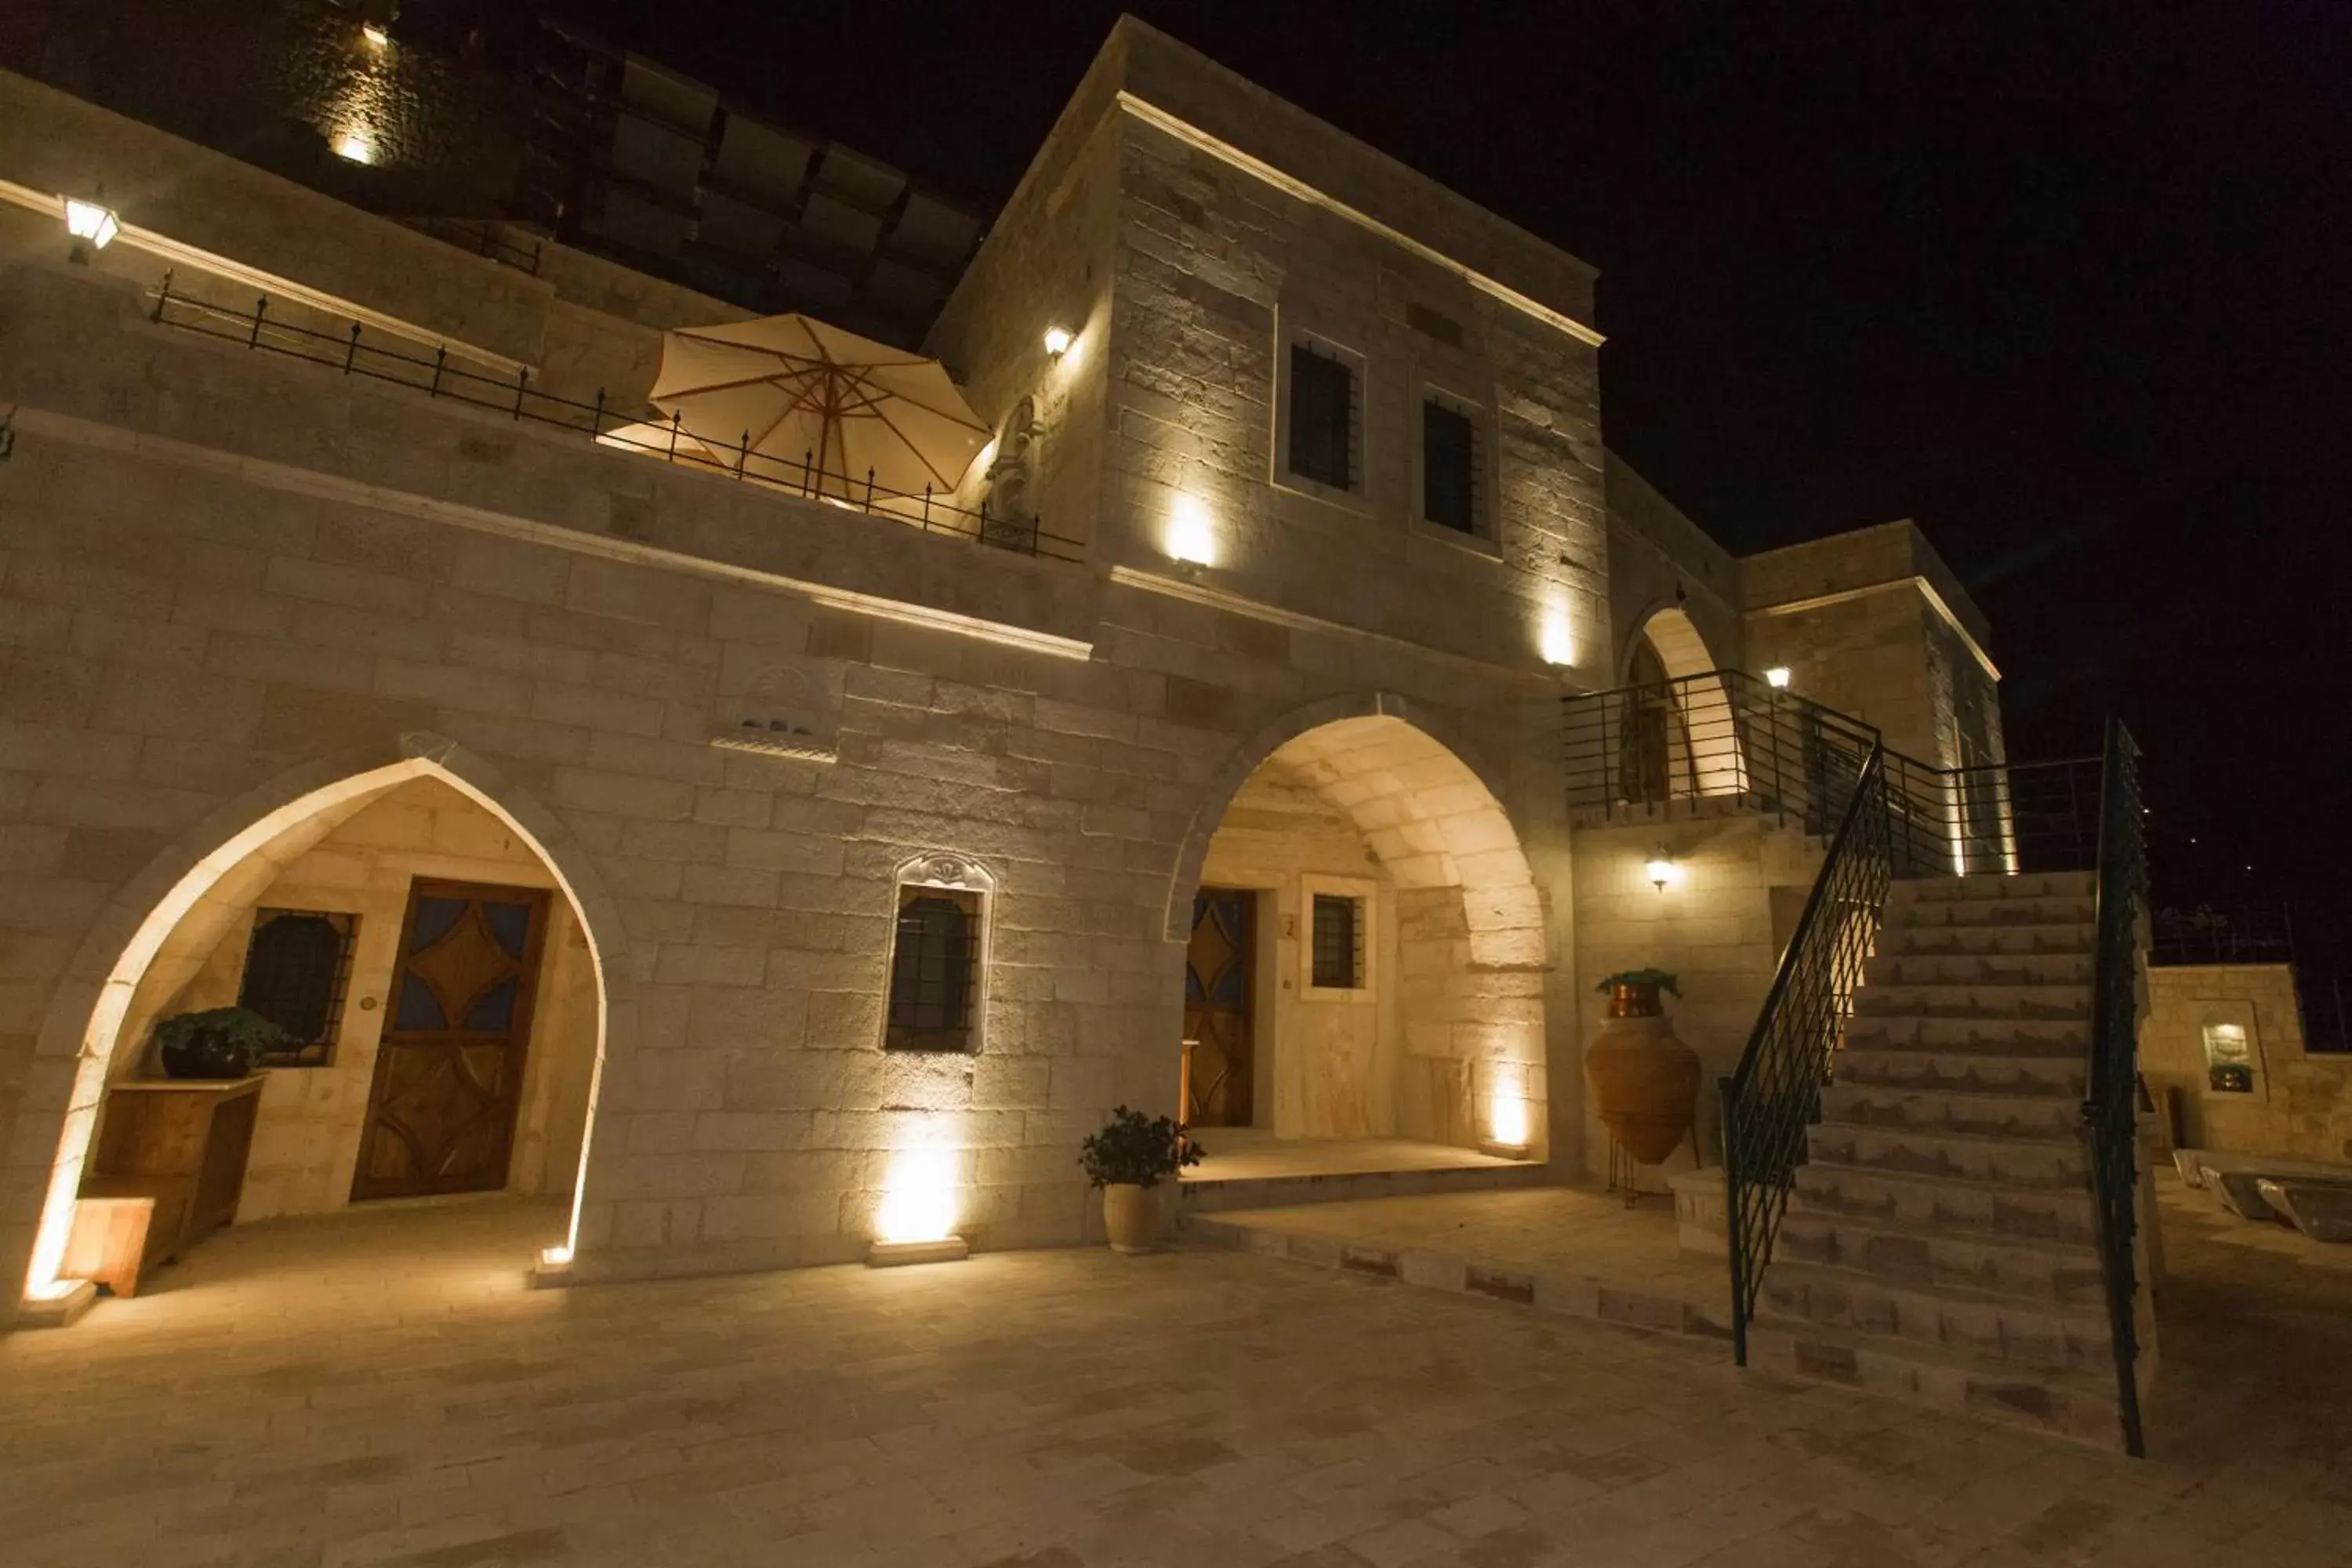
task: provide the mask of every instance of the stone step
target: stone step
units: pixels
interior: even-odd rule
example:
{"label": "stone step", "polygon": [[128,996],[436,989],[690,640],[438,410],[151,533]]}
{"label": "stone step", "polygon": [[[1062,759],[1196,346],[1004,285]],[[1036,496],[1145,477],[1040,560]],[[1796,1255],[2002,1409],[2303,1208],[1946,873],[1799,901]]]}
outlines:
{"label": "stone step", "polygon": [[1876,951],[1881,956],[1947,953],[2095,952],[2096,926],[2089,922],[2035,925],[1920,925],[1905,921],[1891,910],[1876,940]]}
{"label": "stone step", "polygon": [[1778,1258],[1766,1270],[1759,1300],[1775,1317],[1837,1328],[1886,1339],[2062,1371],[2086,1372],[2111,1366],[2113,1353],[2104,1301],[2084,1308],[2002,1296],[1947,1286],[1926,1289],[1897,1285],[1855,1269]]}
{"label": "stone step", "polygon": [[2047,897],[1993,898],[1911,902],[1888,912],[1886,922],[1899,927],[1922,930],[1944,927],[2000,927],[2017,928],[2093,923],[2096,901],[2090,897],[2053,896]]}
{"label": "stone step", "polygon": [[1994,1092],[1968,1093],[1874,1084],[1842,1079],[1822,1090],[1822,1120],[1824,1123],[1909,1130],[1938,1134],[1958,1134],[1974,1137],[2058,1140],[2074,1135],[2081,1125],[2080,1100],[2042,1095]]}
{"label": "stone step", "polygon": [[2022,1137],[1979,1137],[1903,1129],[1816,1123],[1806,1130],[1811,1160],[1927,1178],[1984,1182],[2040,1190],[2075,1189],[2087,1185],[2086,1154],[2079,1136],[2045,1140]]}
{"label": "stone step", "polygon": [[1927,1091],[1933,1090],[1967,1094],[2018,1094],[2080,1101],[2086,1090],[2086,1070],[2079,1056],[2049,1054],[1997,1055],[1991,1052],[1864,1048],[1855,1045],[1850,1041],[1835,1060],[1838,1082]]}
{"label": "stone step", "polygon": [[1785,1215],[1773,1250],[1773,1259],[1819,1264],[1862,1272],[1892,1285],[1934,1292],[1951,1288],[2059,1306],[2105,1305],[2104,1279],[2096,1248],[2089,1244],[2064,1245],[2031,1239],[1944,1232],[1931,1227],[1880,1225],[1846,1217],[1792,1210]]}
{"label": "stone step", "polygon": [[1990,1019],[2088,1020],[2092,1003],[2087,984],[1865,984],[1855,993],[1856,1016],[1874,1017]]}
{"label": "stone step", "polygon": [[1945,1233],[2029,1239],[2074,1246],[2095,1246],[2096,1232],[2092,1198],[2086,1185],[2074,1188],[2023,1188],[1824,1163],[1810,1163],[1796,1169],[1789,1212],[1893,1226],[1929,1227]]}
{"label": "stone step", "polygon": [[[1539,1162],[1501,1162],[1472,1156],[1478,1163],[1404,1170],[1318,1173],[1268,1173],[1225,1177],[1186,1173],[1177,1185],[1180,1210],[1187,1214],[1294,1206],[1300,1205],[1538,1186],[1549,1182],[1549,1167]],[[1202,1142],[1214,1151],[1214,1130],[1203,1130]]]}
{"label": "stone step", "polygon": [[[2088,1019],[1988,1019],[1882,1016],[1859,1013],[1847,1026],[1844,1051],[1921,1051],[1949,1055],[2032,1056],[2063,1058],[2079,1064],[2087,1059],[2089,1042]],[[1857,1003],[1868,994],[1866,988],[1856,993]]]}
{"label": "stone step", "polygon": [[2039,987],[2067,986],[2087,988],[2093,981],[2094,955],[2087,951],[2077,952],[1889,953],[1882,950],[1865,963],[1864,984],[1873,988],[1914,985],[2021,986]]}
{"label": "stone step", "polygon": [[2072,872],[2017,874],[1989,873],[1900,880],[1890,889],[1890,905],[2028,899],[2053,897],[2091,898],[2095,896],[2096,872]]}
{"label": "stone step", "polygon": [[1764,1315],[1748,1325],[1748,1342],[1749,1366],[1847,1386],[1936,1408],[1962,1412],[2120,1451],[2123,1442],[2114,1375],[2095,1369],[2074,1373],[2028,1367],[2011,1361],[1897,1341]]}

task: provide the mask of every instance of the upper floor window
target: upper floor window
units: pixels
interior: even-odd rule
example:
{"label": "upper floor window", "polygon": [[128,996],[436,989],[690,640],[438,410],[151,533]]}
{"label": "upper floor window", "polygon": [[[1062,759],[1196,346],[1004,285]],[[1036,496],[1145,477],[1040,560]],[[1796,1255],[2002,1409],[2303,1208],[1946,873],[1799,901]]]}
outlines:
{"label": "upper floor window", "polygon": [[1478,428],[1470,411],[1433,393],[1424,399],[1422,410],[1422,514],[1424,521],[1469,535],[1482,535],[1485,531]]}
{"label": "upper floor window", "polygon": [[292,1037],[292,1047],[266,1055],[260,1065],[270,1067],[312,1067],[328,1065],[340,1027],[352,964],[359,917],[353,913],[267,909],[257,910],[241,981],[237,1005],[270,1019]]}
{"label": "upper floor window", "polygon": [[1300,338],[1292,340],[1287,350],[1287,433],[1285,464],[1293,477],[1345,492],[1361,489],[1361,378],[1360,363],[1313,340]]}

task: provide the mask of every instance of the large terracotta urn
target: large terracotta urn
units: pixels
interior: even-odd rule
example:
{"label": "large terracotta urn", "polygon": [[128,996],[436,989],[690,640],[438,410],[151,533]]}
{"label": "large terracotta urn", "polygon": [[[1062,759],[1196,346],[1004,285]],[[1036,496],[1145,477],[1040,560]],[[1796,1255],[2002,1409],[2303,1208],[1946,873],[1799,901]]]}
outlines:
{"label": "large terracotta urn", "polygon": [[1661,1005],[1658,986],[1635,984],[1612,986],[1605,1025],[1585,1047],[1584,1063],[1599,1118],[1633,1158],[1643,1164],[1659,1164],[1670,1155],[1692,1128],[1703,1071],[1698,1057],[1676,1037]]}

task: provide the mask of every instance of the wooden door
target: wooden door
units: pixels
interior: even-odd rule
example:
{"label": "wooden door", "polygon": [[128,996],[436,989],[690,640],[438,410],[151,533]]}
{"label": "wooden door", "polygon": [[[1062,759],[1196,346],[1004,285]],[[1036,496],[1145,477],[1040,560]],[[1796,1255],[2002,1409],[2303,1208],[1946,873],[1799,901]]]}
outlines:
{"label": "wooden door", "polygon": [[1197,895],[1187,955],[1184,1037],[1188,1044],[1185,1120],[1191,1127],[1245,1127],[1253,1124],[1253,1021],[1255,892],[1244,889],[1203,888]]}
{"label": "wooden door", "polygon": [[353,1201],[495,1190],[506,1184],[543,941],[548,894],[542,890],[418,879],[412,884],[352,1192]]}

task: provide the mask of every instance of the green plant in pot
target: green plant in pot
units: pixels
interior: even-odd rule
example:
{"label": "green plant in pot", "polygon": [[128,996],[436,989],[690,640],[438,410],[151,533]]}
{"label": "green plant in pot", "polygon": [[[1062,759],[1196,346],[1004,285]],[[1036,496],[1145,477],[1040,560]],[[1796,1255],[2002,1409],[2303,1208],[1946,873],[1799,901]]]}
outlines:
{"label": "green plant in pot", "polygon": [[1647,1017],[1663,1016],[1661,993],[1680,998],[1678,977],[1669,971],[1650,967],[1620,971],[1603,977],[1595,988],[1599,993],[1611,995],[1609,1017]]}
{"label": "green plant in pot", "polygon": [[1155,1187],[1201,1159],[1203,1150],[1185,1137],[1184,1129],[1168,1116],[1151,1119],[1121,1104],[1103,1129],[1084,1140],[1079,1161],[1093,1186],[1103,1189],[1106,1226],[1113,1250],[1129,1254],[1149,1251],[1158,1237],[1160,1213]]}
{"label": "green plant in pot", "polygon": [[231,1006],[180,1014],[162,1021],[154,1030],[165,1075],[177,1079],[235,1079],[248,1076],[265,1053],[290,1049],[296,1043],[286,1030],[264,1016],[241,1006]]}
{"label": "green plant in pot", "polygon": [[1660,999],[1662,994],[1680,997],[1678,977],[1656,967],[1624,970],[1603,977],[1595,989],[1610,997],[1605,1023],[1585,1046],[1584,1068],[1592,1089],[1594,1110],[1620,1146],[1643,1164],[1659,1164],[1671,1155],[1694,1125],[1702,1070],[1698,1057],[1675,1037]]}

